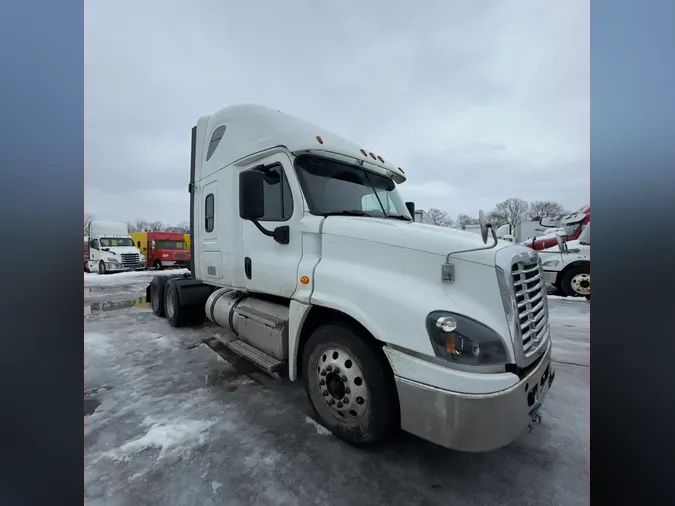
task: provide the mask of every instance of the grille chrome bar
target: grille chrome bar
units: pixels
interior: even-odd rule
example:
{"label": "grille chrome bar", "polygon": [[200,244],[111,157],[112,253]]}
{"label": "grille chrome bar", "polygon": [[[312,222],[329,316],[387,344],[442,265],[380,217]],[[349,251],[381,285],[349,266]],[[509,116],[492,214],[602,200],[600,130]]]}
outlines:
{"label": "grille chrome bar", "polygon": [[511,276],[516,300],[517,316],[517,329],[526,359],[531,356],[540,348],[534,344],[541,343],[547,338],[548,324],[548,312],[542,268],[539,260],[526,262],[521,260],[512,264]]}

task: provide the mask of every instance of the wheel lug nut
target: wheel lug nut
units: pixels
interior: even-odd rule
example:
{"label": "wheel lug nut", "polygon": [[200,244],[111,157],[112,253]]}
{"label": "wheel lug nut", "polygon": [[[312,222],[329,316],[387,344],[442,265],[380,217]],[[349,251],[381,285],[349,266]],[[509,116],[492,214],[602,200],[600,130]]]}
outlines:
{"label": "wheel lug nut", "polygon": [[325,379],[321,379],[320,382],[320,386],[326,385],[325,384]]}
{"label": "wheel lug nut", "polygon": [[331,372],[332,370],[332,365],[331,367],[330,365],[326,367],[326,370],[327,372]]}
{"label": "wheel lug nut", "polygon": [[356,399],[356,403],[360,405],[364,403],[364,399],[361,397],[357,397]]}
{"label": "wheel lug nut", "polygon": [[345,405],[349,404],[349,399],[346,397],[342,399],[343,404]]}
{"label": "wheel lug nut", "polygon": [[323,396],[328,396],[328,392],[329,391],[325,390],[322,392]]}
{"label": "wheel lug nut", "polygon": [[343,382],[347,382],[347,378],[344,374],[341,378]]}
{"label": "wheel lug nut", "polygon": [[326,370],[322,370],[320,374],[322,376],[326,376]]}
{"label": "wheel lug nut", "polygon": [[335,404],[335,400],[334,399],[330,399],[329,402],[330,405],[334,405]]}
{"label": "wheel lug nut", "polygon": [[339,371],[339,367],[335,367],[333,371],[334,372],[337,374],[338,374],[340,370]]}
{"label": "wheel lug nut", "polygon": [[343,406],[342,402],[338,402],[337,405],[338,408],[342,408]]}
{"label": "wheel lug nut", "polygon": [[345,388],[345,393],[350,394],[351,392],[350,388],[348,387]]}

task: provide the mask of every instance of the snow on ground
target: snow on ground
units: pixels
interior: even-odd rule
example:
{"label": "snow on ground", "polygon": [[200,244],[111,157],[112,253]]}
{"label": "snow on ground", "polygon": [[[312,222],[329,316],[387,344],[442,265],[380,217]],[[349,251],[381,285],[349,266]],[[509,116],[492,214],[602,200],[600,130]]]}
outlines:
{"label": "snow on ground", "polygon": [[549,303],[557,376],[542,412],[544,422],[506,448],[487,454],[464,454],[439,448],[402,432],[394,442],[366,452],[344,444],[314,420],[301,385],[268,379],[240,360],[225,360],[202,342],[225,330],[207,324],[198,328],[174,329],[153,314],[144,299],[145,288],[154,272],[85,276],[85,480],[88,505],[209,505],[402,504],[499,504],[571,505],[588,503],[589,304],[585,300],[549,298]]}

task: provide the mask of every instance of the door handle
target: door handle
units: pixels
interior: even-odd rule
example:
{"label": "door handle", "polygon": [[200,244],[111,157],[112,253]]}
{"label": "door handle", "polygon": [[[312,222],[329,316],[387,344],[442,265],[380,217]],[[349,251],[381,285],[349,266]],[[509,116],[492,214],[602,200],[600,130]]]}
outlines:
{"label": "door handle", "polygon": [[250,280],[252,277],[252,265],[250,257],[245,257],[244,262],[244,268],[246,277]]}

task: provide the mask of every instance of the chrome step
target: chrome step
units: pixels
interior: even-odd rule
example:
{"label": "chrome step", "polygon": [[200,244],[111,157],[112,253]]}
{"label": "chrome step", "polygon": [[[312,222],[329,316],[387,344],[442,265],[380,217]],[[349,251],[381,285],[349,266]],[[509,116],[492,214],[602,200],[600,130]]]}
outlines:
{"label": "chrome step", "polygon": [[259,367],[266,372],[270,374],[277,372],[283,365],[283,362],[279,361],[256,348],[238,339],[224,343],[227,348],[238,355],[250,361],[255,365]]}

